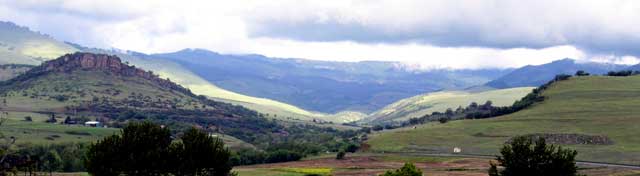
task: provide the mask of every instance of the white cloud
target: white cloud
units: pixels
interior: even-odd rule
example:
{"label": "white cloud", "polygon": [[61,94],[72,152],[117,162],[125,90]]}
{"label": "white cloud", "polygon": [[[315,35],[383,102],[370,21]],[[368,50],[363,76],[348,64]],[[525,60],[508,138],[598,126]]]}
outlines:
{"label": "white cloud", "polygon": [[113,0],[84,1],[80,0],[22,1],[0,0],[0,20],[12,21],[52,35],[60,39],[96,47],[113,47],[150,53],[175,51],[185,48],[204,48],[224,53],[255,53],[278,57],[293,57],[323,60],[353,61],[370,60],[401,61],[420,64],[425,67],[473,68],[486,67],[515,67],[530,64],[540,64],[567,57],[585,60],[632,63],[637,62],[634,52],[639,40],[640,31],[634,19],[640,18],[637,1],[599,1],[588,3],[584,1],[417,1],[390,1],[384,0],[366,1],[356,0],[316,1],[281,0],[273,1],[194,1],[142,0],[137,1]]}

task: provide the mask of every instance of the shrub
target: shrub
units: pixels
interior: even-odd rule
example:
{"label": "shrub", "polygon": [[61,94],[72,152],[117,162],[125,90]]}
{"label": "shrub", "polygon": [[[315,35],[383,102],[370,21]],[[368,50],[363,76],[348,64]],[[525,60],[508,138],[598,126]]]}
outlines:
{"label": "shrub", "polygon": [[339,160],[345,159],[344,158],[346,154],[345,151],[339,151],[336,155],[336,159]]}
{"label": "shrub", "polygon": [[503,147],[500,152],[502,156],[498,156],[497,159],[504,170],[498,171],[496,164],[492,163],[489,171],[489,175],[494,176],[536,176],[540,175],[551,176],[573,176],[577,175],[577,169],[575,161],[575,157],[578,153],[574,150],[565,149],[551,145],[547,145],[544,138],[538,138],[534,142],[534,138],[521,136],[515,138]]}
{"label": "shrub", "polygon": [[380,176],[422,176],[422,171],[415,166],[414,164],[410,163],[405,163],[403,167],[399,169],[392,171],[387,171],[382,175]]}
{"label": "shrub", "polygon": [[446,123],[450,120],[448,119],[450,118],[442,117],[437,120],[441,123]]}

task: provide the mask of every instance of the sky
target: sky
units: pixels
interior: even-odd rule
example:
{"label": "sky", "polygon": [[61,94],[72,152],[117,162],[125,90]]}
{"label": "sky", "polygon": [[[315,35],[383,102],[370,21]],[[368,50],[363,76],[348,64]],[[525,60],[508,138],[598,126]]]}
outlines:
{"label": "sky", "polygon": [[426,68],[501,68],[543,64],[558,59],[571,58],[583,61],[593,61],[626,64],[639,63],[640,50],[640,1],[624,0],[591,1],[587,0],[471,0],[467,1],[449,0],[274,0],[265,1],[235,0],[230,1],[158,0],[0,0],[0,20],[13,22],[50,35],[56,39],[73,42],[92,47],[121,49],[149,53],[173,52],[186,48],[201,48],[227,54],[260,54],[273,57],[339,61],[361,61],[366,60],[399,61]]}

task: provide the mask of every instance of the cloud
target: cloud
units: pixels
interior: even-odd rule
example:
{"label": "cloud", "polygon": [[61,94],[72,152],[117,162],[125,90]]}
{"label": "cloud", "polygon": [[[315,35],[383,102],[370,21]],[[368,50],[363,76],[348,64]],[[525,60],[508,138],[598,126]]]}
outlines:
{"label": "cloud", "polygon": [[256,53],[274,57],[343,61],[361,61],[365,60],[398,61],[418,64],[425,68],[462,68],[517,67],[529,64],[542,64],[556,59],[569,58],[607,62],[636,63],[638,55],[636,49],[640,29],[630,17],[638,18],[639,6],[633,1],[598,1],[593,4],[585,4],[580,1],[473,1],[432,1],[404,0],[400,1],[370,0],[303,1],[298,0],[254,1],[247,0],[213,1],[185,0],[181,1],[159,0],[98,0],[94,1],[74,0],[24,0],[20,1],[0,0],[0,20],[11,21],[50,35],[58,39],[93,47],[108,48],[112,47],[149,53],[170,52],[188,48],[203,48],[223,53],[238,54]]}
{"label": "cloud", "polygon": [[573,45],[591,52],[614,54],[627,54],[640,55],[640,51],[636,48],[640,42],[640,29],[637,22],[640,17],[640,2],[631,0],[589,1],[570,0],[564,1],[543,0],[537,1],[459,1],[455,0],[413,1],[380,0],[374,1],[361,1],[355,0],[332,4],[318,3],[293,3],[286,1],[281,1],[258,8],[257,15],[249,16],[249,34],[253,37],[273,37],[304,41],[351,41],[363,43],[407,43],[416,42],[446,47],[480,47],[508,49],[513,48],[543,48],[564,45]]}

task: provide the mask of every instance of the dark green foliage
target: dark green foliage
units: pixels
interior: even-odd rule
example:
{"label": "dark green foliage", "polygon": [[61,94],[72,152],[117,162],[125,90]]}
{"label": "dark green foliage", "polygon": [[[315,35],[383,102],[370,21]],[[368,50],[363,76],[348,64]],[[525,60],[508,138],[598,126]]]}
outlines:
{"label": "dark green foliage", "polygon": [[402,168],[392,171],[387,171],[383,174],[380,176],[423,176],[421,170],[417,168],[416,167],[414,164],[410,163],[405,163],[405,164]]}
{"label": "dark green foliage", "polygon": [[28,160],[30,164],[20,166],[18,169],[24,171],[30,168],[31,170],[38,171],[44,171],[48,172],[51,171],[76,172],[85,171],[83,157],[84,159],[87,149],[87,145],[79,143],[66,143],[64,144],[36,145],[32,146],[23,146],[12,156],[15,158],[23,158]]}
{"label": "dark green foliage", "polygon": [[502,156],[498,156],[497,159],[504,169],[499,172],[495,164],[491,163],[492,165],[488,173],[492,175],[511,176],[538,176],[542,175],[547,176],[573,176],[577,175],[577,167],[575,162],[575,158],[577,154],[576,150],[565,149],[552,145],[547,145],[544,138],[535,138],[521,136],[515,138],[503,147],[500,152]]}
{"label": "dark green foliage", "polygon": [[303,156],[299,153],[293,151],[282,149],[267,153],[266,157],[264,161],[266,163],[273,163],[291,161],[296,161],[301,159],[302,157]]}
{"label": "dark green foliage", "polygon": [[380,125],[377,125],[373,126],[372,130],[373,128],[373,131],[380,131],[384,129],[384,127]]}
{"label": "dark green foliage", "polygon": [[580,70],[576,72],[575,75],[576,76],[587,76],[591,75],[583,70]]}
{"label": "dark green foliage", "polygon": [[90,146],[87,156],[86,166],[88,172],[94,175],[116,175],[120,174],[131,175],[141,174],[152,175],[159,175],[163,173],[167,173],[166,163],[168,156],[168,149],[171,143],[170,130],[148,122],[133,123],[123,128],[121,135],[113,135],[105,138]]}
{"label": "dark green foliage", "polygon": [[359,146],[355,144],[351,143],[349,145],[348,143],[344,150],[345,152],[354,153],[359,149]]}
{"label": "dark green foliage", "polygon": [[43,163],[42,163],[44,170],[45,170],[51,173],[51,172],[56,171],[61,171],[63,166],[62,163],[62,159],[58,153],[58,152],[54,150],[49,150],[43,157]]}
{"label": "dark green foliage", "polygon": [[346,154],[345,151],[339,151],[336,155],[336,159],[339,160],[345,159],[344,158]]}
{"label": "dark green foliage", "polygon": [[448,119],[450,118],[442,117],[437,120],[441,123],[446,123],[450,120]]}
{"label": "dark green foliage", "polygon": [[175,143],[171,146],[170,151],[172,157],[175,157],[170,166],[174,168],[173,175],[201,175],[226,176],[232,168],[229,161],[230,153],[224,146],[222,140],[215,138],[200,130],[191,127],[181,138],[181,142]]}
{"label": "dark green foliage", "polygon": [[640,74],[640,71],[622,70],[624,71],[611,71],[607,73],[607,76],[629,76],[636,75]]}
{"label": "dark green foliage", "polygon": [[205,133],[198,130],[189,130],[183,137],[181,142],[172,144],[171,134],[169,129],[154,124],[150,122],[141,122],[139,123],[131,123],[124,128],[121,135],[115,135],[105,138],[90,146],[87,155],[86,165],[88,172],[94,175],[166,175],[169,173],[180,175],[193,175],[197,174],[214,175],[227,175],[230,169],[228,161],[229,157],[229,152],[223,148],[222,142],[209,136]]}

